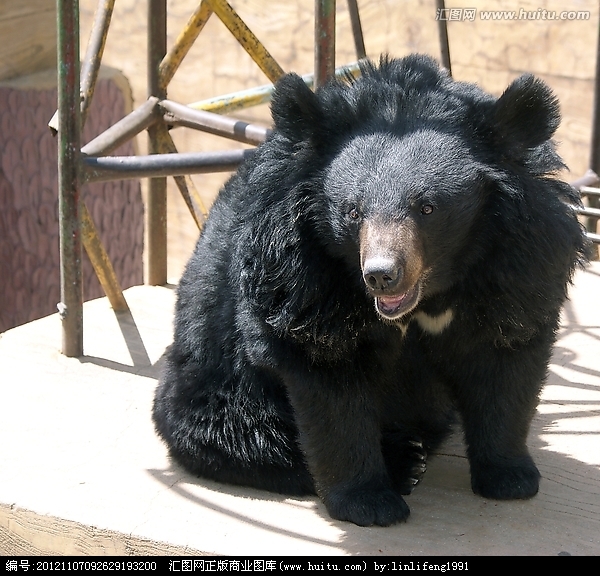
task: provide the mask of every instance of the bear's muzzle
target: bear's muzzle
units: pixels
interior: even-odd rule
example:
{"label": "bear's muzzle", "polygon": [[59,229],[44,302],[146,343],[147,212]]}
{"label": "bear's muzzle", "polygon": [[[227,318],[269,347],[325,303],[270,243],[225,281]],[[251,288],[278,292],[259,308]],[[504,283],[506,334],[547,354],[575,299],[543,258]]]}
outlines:
{"label": "bear's muzzle", "polygon": [[376,310],[386,320],[396,320],[416,307],[421,297],[421,275],[423,271],[423,258],[421,244],[418,239],[415,222],[407,217],[400,222],[371,219],[364,222],[360,234],[360,251],[363,279],[370,294],[374,297]]}

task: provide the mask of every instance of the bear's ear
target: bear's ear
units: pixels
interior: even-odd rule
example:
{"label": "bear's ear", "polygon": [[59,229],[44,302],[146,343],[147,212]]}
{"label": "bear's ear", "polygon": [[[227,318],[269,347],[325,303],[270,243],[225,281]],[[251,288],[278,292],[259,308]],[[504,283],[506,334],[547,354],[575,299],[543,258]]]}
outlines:
{"label": "bear's ear", "polygon": [[558,100],[546,84],[530,74],[525,74],[515,80],[494,104],[493,117],[494,126],[502,141],[510,148],[521,153],[538,146],[550,139],[556,130],[560,122],[560,113]]}
{"label": "bear's ear", "polygon": [[291,73],[283,76],[277,81],[271,104],[271,111],[274,122],[275,128],[292,140],[296,142],[309,139],[314,139],[325,121],[324,113],[315,94],[297,74]]}

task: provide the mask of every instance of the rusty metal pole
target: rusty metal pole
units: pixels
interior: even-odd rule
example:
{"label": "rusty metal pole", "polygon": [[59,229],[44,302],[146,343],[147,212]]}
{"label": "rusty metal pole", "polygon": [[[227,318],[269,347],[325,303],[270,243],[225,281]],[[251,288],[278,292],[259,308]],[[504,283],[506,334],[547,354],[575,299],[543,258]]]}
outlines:
{"label": "rusty metal pole", "polygon": [[445,0],[436,0],[438,19],[438,30],[441,55],[441,63],[447,70],[450,76],[452,75],[450,54],[447,24],[447,19],[445,16],[446,11],[445,4]]}
{"label": "rusty metal pole", "polygon": [[356,53],[358,59],[360,60],[366,58],[366,51],[365,47],[361,21],[358,7],[357,0],[348,0],[348,7],[351,23]]}
{"label": "rusty metal pole", "polygon": [[[151,178],[148,182],[147,215],[146,226],[147,230],[148,264],[146,282],[151,285],[164,285],[167,280],[167,189],[166,178]],[[166,98],[166,87],[162,88],[160,80],[159,67],[166,54],[167,42],[167,17],[166,0],[148,0],[148,46],[147,63],[148,97]],[[162,122],[158,122],[148,128],[150,154],[160,153],[159,139]]]}
{"label": "rusty metal pole", "polygon": [[285,74],[283,70],[254,34],[248,27],[226,0],[203,0],[208,3],[224,25],[228,28],[237,41],[248,53],[271,82],[275,83],[279,77]]}
{"label": "rusty metal pole", "polygon": [[100,0],[98,4],[94,18],[94,22],[91,33],[81,72],[81,90],[82,96],[81,109],[81,118],[82,126],[86,125],[85,124],[95,87],[103,55],[110,24],[115,2],[115,0]]}
{"label": "rusty metal pole", "polygon": [[70,357],[77,357],[83,355],[83,305],[82,270],[81,204],[79,178],[80,156],[80,73],[79,38],[79,0],[57,0],[57,16],[58,48],[57,52],[59,128],[58,137],[58,170],[60,261],[61,302],[57,305],[62,322],[62,353]]}
{"label": "rusty metal pole", "polygon": [[315,0],[315,90],[324,84],[335,74],[335,26],[336,4],[335,0]]}
{"label": "rusty metal pole", "polygon": [[[590,163],[590,169],[596,174],[600,174],[600,20],[598,26],[598,34],[596,54],[596,62],[594,92],[591,144]],[[585,226],[588,231],[595,234],[598,229],[598,219],[589,217],[585,219]],[[590,208],[595,209],[600,208],[600,198],[591,195],[587,197],[587,203]]]}
{"label": "rusty metal pole", "polygon": [[596,54],[596,63],[595,76],[594,93],[593,116],[592,127],[591,144],[590,167],[596,174],[600,174],[600,20],[598,26],[598,34]]}

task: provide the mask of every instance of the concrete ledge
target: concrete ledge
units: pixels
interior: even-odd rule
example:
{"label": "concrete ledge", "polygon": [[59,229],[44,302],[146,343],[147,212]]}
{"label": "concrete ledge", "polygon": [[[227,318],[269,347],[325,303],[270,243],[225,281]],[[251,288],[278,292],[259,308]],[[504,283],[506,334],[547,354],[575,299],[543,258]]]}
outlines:
{"label": "concrete ledge", "polygon": [[104,556],[146,556],[167,555],[194,556],[201,555],[200,551],[145,539],[50,516],[42,515],[15,507],[0,505],[0,549],[3,555],[52,556],[67,555]]}
{"label": "concrete ledge", "polygon": [[422,483],[407,500],[413,512],[407,524],[386,528],[363,528],[331,520],[317,498],[294,499],[259,491],[225,486],[194,478],[169,462],[165,448],[153,432],[150,409],[162,354],[170,341],[174,290],[168,287],[134,287],[125,292],[132,314],[115,315],[104,298],[84,304],[84,357],[72,360],[60,355],[60,322],[56,314],[0,334],[0,552],[4,554],[204,554],[276,556],[285,555],[446,555],[501,554],[515,555],[600,554],[600,264],[596,263],[577,275],[538,414],[529,441],[543,477],[539,496],[527,502],[497,502],[477,497],[470,491],[468,464],[458,435],[432,461]]}

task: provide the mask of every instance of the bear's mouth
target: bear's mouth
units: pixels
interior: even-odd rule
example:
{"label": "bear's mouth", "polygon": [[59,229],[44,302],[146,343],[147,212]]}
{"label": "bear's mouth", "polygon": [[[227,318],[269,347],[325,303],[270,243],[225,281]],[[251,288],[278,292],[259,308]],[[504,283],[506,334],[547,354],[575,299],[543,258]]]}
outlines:
{"label": "bear's mouth", "polygon": [[396,320],[413,309],[418,304],[420,293],[420,284],[418,281],[412,288],[405,292],[400,294],[389,296],[381,296],[375,297],[375,306],[378,313],[384,318],[388,320]]}

